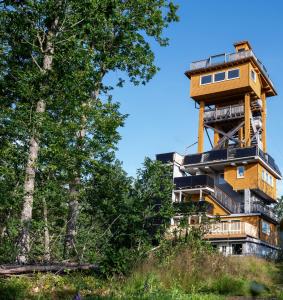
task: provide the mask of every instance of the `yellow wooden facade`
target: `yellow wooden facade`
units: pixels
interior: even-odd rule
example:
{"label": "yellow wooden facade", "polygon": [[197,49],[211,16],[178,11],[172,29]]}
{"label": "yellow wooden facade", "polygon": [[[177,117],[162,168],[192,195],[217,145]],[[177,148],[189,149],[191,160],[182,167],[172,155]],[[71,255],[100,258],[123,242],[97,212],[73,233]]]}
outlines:
{"label": "yellow wooden facade", "polygon": [[[245,173],[243,178],[238,178],[237,173],[237,166],[229,166],[225,168],[224,174],[224,178],[228,183],[232,185],[235,190],[253,189],[257,190],[258,189],[266,194],[275,201],[277,201],[276,178],[269,172],[259,163],[254,163],[250,164],[244,165],[245,169]],[[272,180],[268,179],[262,179],[266,176]]]}

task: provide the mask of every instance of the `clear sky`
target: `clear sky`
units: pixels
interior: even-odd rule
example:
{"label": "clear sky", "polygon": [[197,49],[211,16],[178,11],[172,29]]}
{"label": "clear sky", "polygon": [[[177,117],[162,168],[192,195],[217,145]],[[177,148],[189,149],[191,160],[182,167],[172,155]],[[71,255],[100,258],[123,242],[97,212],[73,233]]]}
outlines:
{"label": "clear sky", "polygon": [[[268,99],[267,131],[268,153],[273,155],[283,174],[283,81],[283,0],[241,0],[233,1],[219,0],[215,1],[207,0],[176,0],[179,5],[180,22],[171,25],[166,34],[170,39],[170,46],[161,49],[154,44],[152,46],[156,56],[156,63],[161,69],[157,75],[145,86],[136,87],[128,84],[123,88],[114,90],[114,99],[120,102],[122,112],[130,114],[124,127],[120,130],[122,137],[117,155],[129,175],[134,176],[146,156],[154,158],[156,153],[160,153],[176,151],[183,154],[186,148],[197,141],[197,125],[198,111],[194,107],[194,103],[189,97],[189,81],[184,74],[192,61],[204,59],[213,54],[234,52],[233,43],[242,40],[249,40],[257,57],[264,63],[278,92],[278,96]],[[196,147],[190,147],[186,153],[196,153]],[[282,194],[283,190],[280,182],[279,194]],[[205,143],[208,151],[209,144]]]}

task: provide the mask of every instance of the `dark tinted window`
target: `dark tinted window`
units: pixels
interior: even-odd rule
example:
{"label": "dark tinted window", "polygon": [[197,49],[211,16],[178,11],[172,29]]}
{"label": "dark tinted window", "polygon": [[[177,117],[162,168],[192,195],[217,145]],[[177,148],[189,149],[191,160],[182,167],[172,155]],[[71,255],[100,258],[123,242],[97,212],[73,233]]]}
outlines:
{"label": "dark tinted window", "polygon": [[212,82],[212,75],[204,75],[206,76],[202,76],[201,79],[201,84],[207,84]]}
{"label": "dark tinted window", "polygon": [[214,80],[215,82],[220,81],[226,80],[225,79],[225,72],[219,72],[221,73],[216,73],[214,76]]}
{"label": "dark tinted window", "polygon": [[234,69],[236,70],[232,70],[228,71],[228,79],[231,79],[239,77],[239,69]]}

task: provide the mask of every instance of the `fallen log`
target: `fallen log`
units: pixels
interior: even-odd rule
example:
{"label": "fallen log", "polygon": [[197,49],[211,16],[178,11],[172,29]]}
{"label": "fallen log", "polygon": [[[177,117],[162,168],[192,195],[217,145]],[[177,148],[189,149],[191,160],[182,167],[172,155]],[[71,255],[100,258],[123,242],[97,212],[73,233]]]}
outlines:
{"label": "fallen log", "polygon": [[69,263],[67,264],[43,265],[0,265],[0,276],[7,276],[20,274],[41,273],[47,272],[64,273],[69,271],[84,270],[98,270],[98,266],[95,264],[81,264]]}

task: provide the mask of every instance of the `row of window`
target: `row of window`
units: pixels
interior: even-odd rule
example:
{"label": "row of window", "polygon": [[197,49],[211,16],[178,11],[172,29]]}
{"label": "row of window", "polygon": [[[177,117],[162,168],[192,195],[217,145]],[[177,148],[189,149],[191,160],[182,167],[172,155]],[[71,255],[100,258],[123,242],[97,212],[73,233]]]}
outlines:
{"label": "row of window", "polygon": [[262,171],[262,180],[267,183],[273,187],[273,178],[267,171],[263,170]]}
{"label": "row of window", "polygon": [[232,70],[224,71],[212,74],[200,76],[200,84],[203,85],[218,82],[222,81],[227,80],[235,79],[240,77],[240,70],[238,69],[234,69]]}
{"label": "row of window", "polygon": [[[214,73],[215,74],[204,75],[200,77],[200,84],[203,85],[209,84],[211,83],[222,82],[220,81],[235,79],[240,77],[240,69],[234,69],[232,70],[225,71]],[[250,75],[253,81],[256,82],[256,72],[253,70],[252,69]]]}
{"label": "row of window", "polygon": [[[262,180],[268,184],[273,187],[274,183],[273,178],[267,171],[263,170],[262,171]],[[244,178],[245,176],[245,168],[244,166],[240,166],[238,167],[237,168],[237,178]]]}

